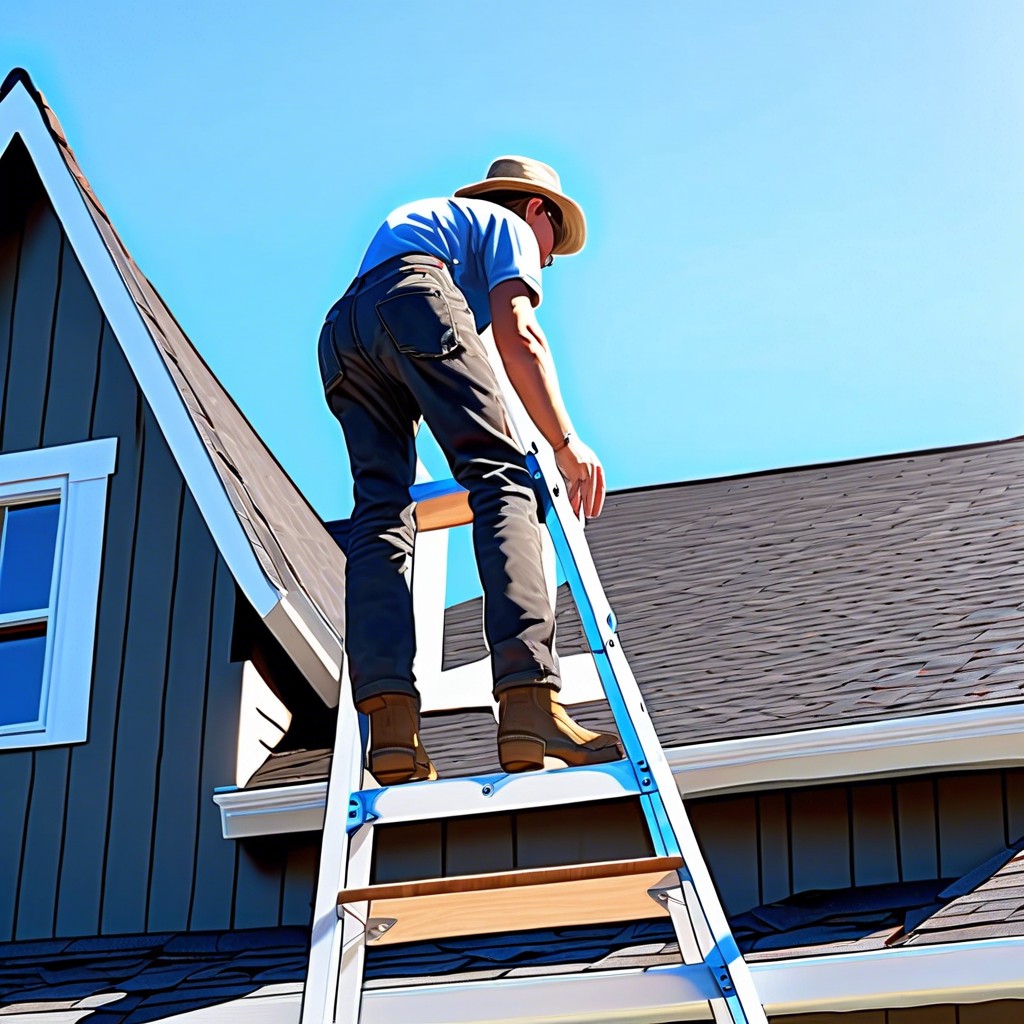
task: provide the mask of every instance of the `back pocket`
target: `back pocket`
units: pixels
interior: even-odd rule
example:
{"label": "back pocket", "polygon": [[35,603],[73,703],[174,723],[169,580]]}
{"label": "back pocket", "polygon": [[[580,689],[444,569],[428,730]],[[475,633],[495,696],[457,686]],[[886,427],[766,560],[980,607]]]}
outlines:
{"label": "back pocket", "polygon": [[413,283],[402,283],[386,298],[375,304],[378,317],[400,352],[415,358],[428,359],[441,359],[451,356],[462,348],[450,307],[441,289],[421,279]]}

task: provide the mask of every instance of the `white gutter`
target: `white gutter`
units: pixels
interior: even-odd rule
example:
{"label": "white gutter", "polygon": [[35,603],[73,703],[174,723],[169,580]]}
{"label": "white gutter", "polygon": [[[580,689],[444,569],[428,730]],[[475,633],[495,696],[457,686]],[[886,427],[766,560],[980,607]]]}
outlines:
{"label": "white gutter", "polygon": [[[671,748],[664,751],[684,797],[767,789],[771,787],[969,768],[998,768],[1024,764],[1024,703],[951,712],[917,717]],[[214,797],[221,809],[223,832],[226,838],[322,829],[326,794],[326,781],[248,791],[224,789]]]}
{"label": "white gutter", "polygon": [[[906,1007],[979,1002],[995,999],[1024,999],[1024,937],[756,963],[750,965],[754,983],[769,1015]],[[517,978],[365,991],[360,1024],[441,1024],[591,1024],[595,1022],[638,1024],[712,1019],[706,1001],[689,993],[697,978],[685,968]]]}
{"label": "white gutter", "polygon": [[1017,766],[1024,762],[1024,704],[1010,704],[911,717],[669,748],[664,750],[684,796],[703,796],[809,782],[817,783],[930,771]]}

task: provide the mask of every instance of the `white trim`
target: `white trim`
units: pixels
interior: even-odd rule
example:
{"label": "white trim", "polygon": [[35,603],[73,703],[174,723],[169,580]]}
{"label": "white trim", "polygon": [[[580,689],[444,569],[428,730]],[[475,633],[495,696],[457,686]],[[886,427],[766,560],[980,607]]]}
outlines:
{"label": "white trim", "polygon": [[[1024,939],[1019,938],[777,961],[749,964],[754,981],[768,1014],[828,1012],[979,1002],[999,998],[1024,998]],[[543,1021],[547,1024],[585,1024],[614,1021],[618,1024],[649,1024],[666,1021],[712,1020],[707,1002],[681,993],[679,977],[701,968],[656,968],[645,971],[617,971],[565,976],[547,976],[369,990],[363,996],[360,1024],[442,1024],[524,1024]]]}
{"label": "white trim", "polygon": [[40,111],[23,83],[18,82],[0,105],[0,155],[18,133],[27,148],[51,202],[106,317],[184,475],[218,547],[243,592],[259,615],[265,618],[282,596],[266,577],[207,450],[162,359],[132,295],[107,248],[72,175],[42,119]]}
{"label": "white trim", "polygon": [[239,839],[254,836],[319,830],[323,828],[328,784],[324,781],[250,790],[227,788],[214,792],[213,799],[221,811],[222,834],[225,839]]}
{"label": "white trim", "polygon": [[972,767],[1005,767],[1024,764],[1024,703],[952,711],[920,716],[670,748],[664,751],[684,796],[762,789],[768,786],[841,780]]}
{"label": "white trim", "polygon": [[[803,732],[673,748],[665,752],[684,798],[764,789],[769,787],[945,770],[1006,767],[1024,764],[1024,704],[957,711],[887,722],[867,723]],[[225,838],[303,831],[322,828],[326,789],[325,781],[217,795]],[[466,666],[443,674],[453,676],[473,666]],[[579,657],[593,663],[588,654]]]}
{"label": "white trim", "polygon": [[6,726],[0,732],[0,750],[77,743],[86,741],[107,497],[107,477],[115,471],[118,439],[107,438],[0,456],[0,499],[13,495],[20,499],[30,494],[59,496],[60,507],[50,604],[47,610],[47,644],[40,719],[34,723]]}

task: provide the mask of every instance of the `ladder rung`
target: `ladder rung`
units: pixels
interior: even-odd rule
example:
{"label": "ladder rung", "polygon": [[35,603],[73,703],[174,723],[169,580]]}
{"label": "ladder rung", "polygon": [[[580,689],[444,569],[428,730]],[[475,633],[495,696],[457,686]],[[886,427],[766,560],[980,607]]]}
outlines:
{"label": "ladder rung", "polygon": [[682,867],[682,859],[678,857],[650,857],[510,871],[371,885],[364,887],[341,890],[338,895],[338,905],[372,900],[397,899],[446,894],[503,889],[659,872],[663,874]]}
{"label": "ladder rung", "polygon": [[417,502],[416,513],[416,522],[417,530],[425,532],[433,530],[446,529],[468,524],[473,520],[468,501],[468,492],[453,480],[444,480],[414,485],[410,490],[411,497]]}
{"label": "ladder rung", "polygon": [[415,821],[591,802],[635,796],[648,791],[640,788],[630,762],[623,760],[606,764],[538,771],[512,775],[490,775],[419,782],[373,790],[362,790],[352,795],[364,806],[368,817],[376,822]]}

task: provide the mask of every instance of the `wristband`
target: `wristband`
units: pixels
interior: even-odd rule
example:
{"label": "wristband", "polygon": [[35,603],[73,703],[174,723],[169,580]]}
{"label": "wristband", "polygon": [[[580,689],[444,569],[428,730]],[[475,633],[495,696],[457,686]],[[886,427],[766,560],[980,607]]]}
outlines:
{"label": "wristband", "polygon": [[566,433],[560,443],[552,448],[553,452],[557,453],[564,449],[569,445],[572,435],[571,433]]}

